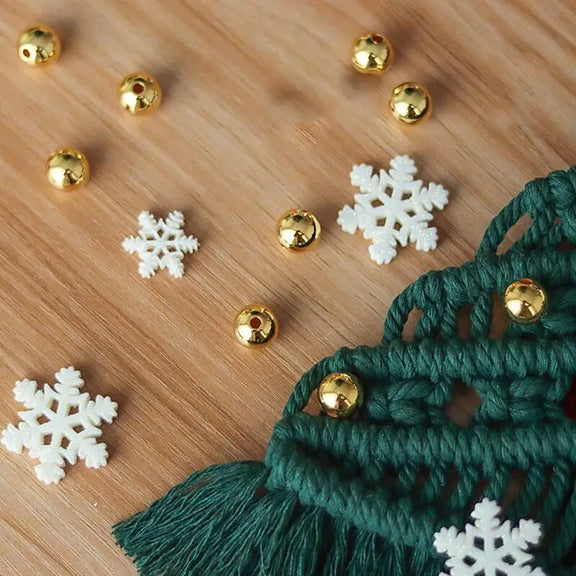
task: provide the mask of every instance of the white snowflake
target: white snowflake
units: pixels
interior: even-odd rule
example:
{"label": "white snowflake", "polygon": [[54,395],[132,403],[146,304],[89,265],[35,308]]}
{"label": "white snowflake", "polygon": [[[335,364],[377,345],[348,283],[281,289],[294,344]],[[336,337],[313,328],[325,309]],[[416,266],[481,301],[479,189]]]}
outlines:
{"label": "white snowflake", "polygon": [[542,536],[540,524],[530,520],[520,520],[518,527],[512,529],[509,519],[502,524],[499,518],[502,511],[498,503],[485,499],[476,505],[471,516],[475,520],[474,525],[466,524],[464,532],[458,532],[456,527],[442,528],[434,537],[434,545],[437,551],[450,557],[445,563],[450,570],[449,575],[443,573],[439,576],[546,576],[540,568],[529,567],[534,562],[533,555],[527,552],[533,546],[538,544]]}
{"label": "white snowflake", "polygon": [[57,382],[52,389],[47,383],[40,390],[36,381],[25,379],[16,383],[13,396],[29,410],[17,413],[21,421],[17,427],[11,424],[3,431],[1,442],[10,452],[21,453],[24,448],[28,449],[30,457],[38,459],[40,462],[35,468],[38,479],[47,484],[59,482],[65,475],[65,460],[74,465],[79,457],[88,468],[98,468],[106,465],[108,457],[106,445],[95,440],[103,434],[99,427],[102,421],[109,423],[117,416],[117,404],[108,397],[97,395],[94,401],[89,400],[89,393],[79,393],[84,382],[79,371],[70,366],[62,369],[55,374]]}
{"label": "white snowflake", "polygon": [[177,278],[182,278],[184,271],[183,258],[186,253],[192,253],[197,251],[200,245],[197,239],[192,235],[186,236],[183,231],[184,217],[181,212],[175,211],[169,214],[165,221],[161,218],[157,220],[150,212],[144,211],[138,216],[139,228],[139,236],[126,238],[123,242],[123,249],[131,253],[137,253],[140,258],[139,273],[143,278],[149,278],[155,274],[157,270],[167,268],[170,274]]}
{"label": "white snowflake", "polygon": [[397,156],[391,160],[389,173],[381,169],[379,175],[375,174],[372,166],[364,164],[354,166],[350,176],[352,185],[361,189],[354,197],[355,202],[354,207],[346,206],[340,211],[337,221],[344,231],[354,234],[358,228],[363,231],[364,238],[374,241],[369,248],[370,257],[378,264],[390,263],[397,254],[397,243],[404,247],[410,242],[415,243],[418,250],[427,252],[437,247],[437,228],[427,226],[433,218],[431,212],[433,208],[443,209],[448,202],[448,191],[440,185],[431,182],[426,188],[421,180],[413,180],[418,168],[409,156]]}

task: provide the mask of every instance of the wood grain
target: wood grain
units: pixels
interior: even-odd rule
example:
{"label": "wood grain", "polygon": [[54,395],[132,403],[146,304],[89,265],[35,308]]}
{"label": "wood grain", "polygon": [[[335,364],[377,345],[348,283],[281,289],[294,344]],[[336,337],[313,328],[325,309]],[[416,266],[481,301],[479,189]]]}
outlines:
{"label": "wood grain", "polygon": [[[385,312],[398,292],[425,271],[470,260],[487,223],[528,180],[570,164],[576,139],[575,15],[572,1],[392,0],[305,1],[287,0],[100,0],[96,2],[53,0],[0,0],[0,87],[0,242],[0,427],[17,419],[11,388],[23,376],[51,382],[54,371],[71,363],[82,370],[90,394],[109,394],[120,403],[120,418],[103,432],[112,454],[108,468],[96,472],[73,466],[60,486],[46,488],[35,479],[31,460],[0,450],[0,576],[100,576],[136,574],[134,568],[112,541],[109,524],[139,510],[197,468],[231,459],[261,458],[273,425],[299,374],[340,346],[378,342]],[[368,259],[368,241],[344,234],[334,223],[338,209],[352,198],[347,173],[358,161],[384,165],[397,153],[409,153],[418,161],[423,179],[441,182],[453,192],[450,206],[435,217],[442,241],[436,253],[422,254],[409,247],[390,265],[378,267]],[[200,253],[186,258],[187,277],[177,281],[162,272],[147,282],[137,276],[137,259],[121,251],[121,239],[135,232],[137,214],[145,208],[163,214],[178,208],[186,214],[187,229],[202,240]],[[270,304],[281,318],[282,336],[266,351],[249,352],[235,343],[230,324],[237,309],[255,300]],[[84,149],[93,166],[93,181],[79,193],[65,195],[48,188],[42,166],[49,153],[63,144]],[[279,214],[297,205],[315,211],[325,227],[323,240],[315,252],[295,255],[282,252],[272,234]],[[348,48],[356,33],[372,29],[386,33],[396,47],[397,59],[390,72],[380,78],[362,78],[348,66]],[[65,47],[61,61],[47,70],[29,70],[20,63],[13,48],[20,29],[42,21],[59,29]],[[118,107],[117,84],[124,74],[142,69],[155,73],[165,90],[165,101],[156,115],[141,120],[129,117]],[[385,108],[392,86],[407,80],[421,81],[432,91],[437,105],[431,122],[411,129],[398,125]]]}

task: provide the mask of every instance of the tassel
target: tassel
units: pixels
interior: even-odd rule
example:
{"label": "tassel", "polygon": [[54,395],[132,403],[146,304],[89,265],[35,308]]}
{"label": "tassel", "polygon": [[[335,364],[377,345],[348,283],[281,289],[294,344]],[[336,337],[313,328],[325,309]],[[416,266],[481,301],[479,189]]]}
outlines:
{"label": "tassel", "polygon": [[202,574],[215,574],[219,572],[197,571],[202,562],[213,561],[227,562],[220,548],[223,543],[239,546],[236,552],[239,556],[246,547],[246,538],[234,542],[225,540],[228,534],[233,535],[245,519],[247,510],[254,520],[259,510],[258,502],[254,500],[254,494],[266,481],[268,473],[264,464],[255,462],[239,462],[214,466],[193,474],[185,481],[175,487],[145,510],[113,527],[114,535],[118,543],[134,561],[141,576],[166,576]]}
{"label": "tassel", "polygon": [[[374,534],[354,527],[343,520],[333,518],[319,508],[302,506],[294,494],[285,490],[268,490],[264,487],[269,475],[267,465],[257,462],[240,462],[214,466],[194,474],[143,511],[113,527],[117,542],[133,560],[141,576],[230,576],[309,575],[340,576],[344,573],[354,576],[377,573],[385,566],[390,566],[386,573],[392,576],[403,576],[413,573],[403,570],[410,560],[409,551],[396,549]],[[437,575],[441,562],[434,567]]]}

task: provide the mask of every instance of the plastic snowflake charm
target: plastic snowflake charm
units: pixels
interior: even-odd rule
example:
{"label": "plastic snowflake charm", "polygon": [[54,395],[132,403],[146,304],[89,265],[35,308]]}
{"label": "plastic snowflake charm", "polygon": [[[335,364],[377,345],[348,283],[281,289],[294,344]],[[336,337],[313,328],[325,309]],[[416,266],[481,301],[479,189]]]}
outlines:
{"label": "plastic snowflake charm", "polygon": [[117,415],[117,404],[108,397],[96,396],[95,400],[89,400],[88,393],[80,393],[80,389],[84,384],[80,372],[71,367],[60,369],[55,375],[57,382],[52,389],[47,383],[41,390],[36,382],[27,379],[17,382],[14,391],[15,399],[29,409],[18,413],[21,421],[17,427],[11,424],[3,431],[1,442],[10,452],[21,453],[24,447],[28,449],[30,457],[38,459],[40,463],[35,468],[38,479],[47,484],[59,482],[65,475],[65,460],[74,465],[78,458],[84,460],[87,468],[98,468],[107,465],[108,454],[105,444],[96,442],[102,433],[99,426],[103,420],[110,424]]}
{"label": "plastic snowflake charm", "polygon": [[540,525],[532,520],[521,520],[517,528],[512,528],[509,520],[502,523],[499,518],[502,508],[495,502],[486,499],[477,504],[472,514],[474,525],[467,524],[464,532],[459,532],[455,527],[443,528],[435,535],[434,546],[439,553],[450,556],[445,565],[450,569],[449,575],[443,574],[439,576],[545,576],[541,568],[533,568],[529,566],[533,561],[533,556],[527,552],[530,547],[539,543],[542,535]]}
{"label": "plastic snowflake charm", "polygon": [[448,202],[448,191],[440,185],[431,182],[426,188],[421,180],[413,180],[418,168],[409,156],[397,156],[391,160],[389,173],[381,169],[379,175],[375,174],[372,166],[364,164],[354,166],[350,176],[352,185],[359,188],[360,192],[354,196],[355,203],[354,207],[346,206],[340,211],[337,221],[344,231],[354,234],[358,228],[363,231],[364,238],[372,240],[369,252],[372,260],[378,264],[390,263],[397,254],[397,243],[404,247],[410,242],[415,243],[417,250],[426,252],[437,247],[437,228],[427,226],[433,218],[431,212],[432,208],[443,209]]}
{"label": "plastic snowflake charm", "polygon": [[177,211],[171,212],[166,220],[162,219],[157,220],[151,213],[144,211],[139,216],[138,220],[140,228],[138,236],[126,238],[122,245],[125,250],[131,253],[137,253],[140,258],[139,273],[143,278],[149,278],[155,274],[157,270],[167,268],[170,274],[177,278],[182,278],[184,271],[183,258],[186,253],[196,252],[200,246],[198,241],[193,235],[185,236],[183,231],[184,217],[182,213]]}

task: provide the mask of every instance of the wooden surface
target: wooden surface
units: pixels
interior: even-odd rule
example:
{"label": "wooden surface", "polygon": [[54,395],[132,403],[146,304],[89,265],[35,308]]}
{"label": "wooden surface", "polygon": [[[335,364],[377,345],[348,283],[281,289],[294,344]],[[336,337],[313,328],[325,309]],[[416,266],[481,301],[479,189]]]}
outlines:
{"label": "wooden surface", "polygon": [[[107,468],[93,472],[81,464],[70,468],[62,484],[46,488],[35,479],[32,460],[0,450],[0,576],[129,576],[136,572],[111,539],[109,524],[139,510],[196,469],[215,462],[263,457],[270,431],[300,373],[341,346],[378,342],[383,318],[395,294],[428,269],[456,265],[470,259],[489,220],[530,179],[570,165],[576,139],[575,13],[573,1],[389,0],[307,1],[285,0],[100,0],[96,1],[0,0],[0,242],[0,427],[17,420],[12,384],[25,376],[52,383],[55,370],[71,364],[82,370],[90,394],[110,394],[120,405],[120,419],[103,431],[112,456]],[[391,265],[378,267],[368,259],[368,241],[342,233],[335,222],[338,209],[353,198],[347,175],[355,162],[385,165],[393,154],[412,154],[424,180],[441,182],[453,193],[450,205],[435,217],[441,239],[438,251],[426,255],[406,248]],[[137,258],[121,251],[121,239],[136,232],[136,215],[145,208],[162,215],[176,209],[185,212],[188,230],[203,242],[199,253],[186,258],[187,276],[177,281],[164,272],[147,281],[137,275]],[[253,301],[268,303],[278,313],[283,327],[278,341],[265,351],[246,351],[235,342],[230,325],[236,310]],[[66,196],[51,189],[44,179],[43,162],[50,152],[64,144],[84,149],[93,166],[93,179],[84,190]],[[282,212],[297,205],[315,211],[324,225],[323,241],[313,253],[283,253],[274,240],[274,222]],[[165,89],[165,102],[156,115],[142,119],[129,118],[118,106],[117,85],[124,74],[141,69],[155,73]],[[19,62],[13,45],[21,28],[43,21],[60,30],[64,47],[62,60],[48,70],[30,70]],[[348,65],[348,47],[357,33],[371,29],[384,32],[394,44],[398,58],[390,71],[381,78],[360,77]],[[385,108],[392,87],[405,80],[421,81],[432,91],[437,106],[430,123],[412,128],[400,127]]]}

